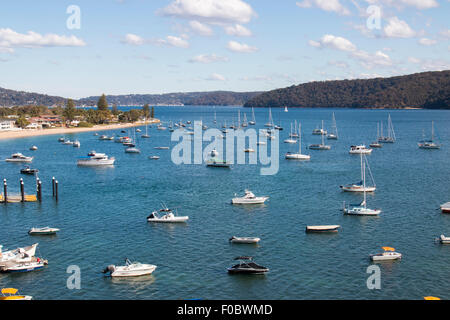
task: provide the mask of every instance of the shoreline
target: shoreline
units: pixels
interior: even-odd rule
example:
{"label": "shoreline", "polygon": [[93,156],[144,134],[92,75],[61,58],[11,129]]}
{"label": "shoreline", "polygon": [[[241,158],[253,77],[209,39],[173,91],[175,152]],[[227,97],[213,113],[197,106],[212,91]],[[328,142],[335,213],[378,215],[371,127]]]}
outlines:
{"label": "shoreline", "polygon": [[77,133],[86,132],[90,132],[120,129],[141,126],[148,124],[152,124],[161,122],[157,119],[153,119],[155,120],[144,122],[139,122],[119,124],[98,125],[88,128],[77,128],[79,127],[69,128],[61,127],[48,129],[28,130],[27,129],[14,131],[8,131],[0,132],[0,140],[11,139],[23,138],[47,135],[61,135]]}

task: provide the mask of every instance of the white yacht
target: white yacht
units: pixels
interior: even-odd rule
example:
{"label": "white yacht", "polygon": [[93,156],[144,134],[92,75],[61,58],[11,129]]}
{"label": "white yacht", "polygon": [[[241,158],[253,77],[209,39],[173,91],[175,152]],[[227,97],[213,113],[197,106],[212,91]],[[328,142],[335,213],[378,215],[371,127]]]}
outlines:
{"label": "white yacht", "polygon": [[440,149],[441,146],[434,141],[434,122],[432,121],[431,139],[427,140],[425,139],[421,140],[418,144],[418,147],[422,149]]}
{"label": "white yacht", "polygon": [[368,148],[364,145],[354,145],[350,147],[350,151],[348,152],[351,154],[369,154],[371,153],[373,149]]}
{"label": "white yacht", "polygon": [[96,166],[113,165],[115,161],[115,157],[109,157],[104,153],[95,153],[95,155],[81,158],[77,160],[77,165],[82,166]]}
{"label": "white yacht", "polygon": [[383,123],[381,123],[381,134],[379,138],[378,137],[378,142],[383,143],[394,143],[396,140],[395,132],[393,126],[390,114],[388,116],[388,135],[386,136],[384,136],[383,131]]}
{"label": "white yacht", "polygon": [[395,252],[395,248],[389,247],[383,247],[381,248],[385,251],[384,252],[376,254],[370,255],[370,259],[373,261],[381,261],[394,260],[401,259],[402,255],[401,253]]}
{"label": "white yacht", "polygon": [[21,153],[15,153],[11,155],[11,157],[6,159],[7,162],[32,162],[33,158],[34,157],[29,157],[24,155]]}
{"label": "white yacht", "polygon": [[4,265],[5,265],[6,262],[11,261],[19,261],[17,262],[29,261],[31,257],[34,257],[38,243],[33,244],[33,245],[21,248],[13,249],[15,250],[2,251],[3,246],[1,244],[0,247],[0,267]]}
{"label": "white yacht", "polygon": [[75,147],[79,148],[81,144],[80,143],[78,140],[75,140],[73,143],[73,147]]}
{"label": "white yacht", "polygon": [[298,153],[287,152],[285,156],[285,159],[292,160],[310,160],[310,155],[306,155],[301,153],[301,124],[299,124],[299,149]]}
{"label": "white yacht", "polygon": [[[166,223],[181,223],[185,222],[190,218],[187,216],[176,216],[171,209],[170,209],[163,204],[163,208],[159,210],[159,212],[155,210],[147,217],[147,221],[149,222]],[[161,216],[159,215],[162,214]]]}
{"label": "white yacht", "polygon": [[157,267],[156,265],[146,264],[142,264],[138,262],[132,262],[128,259],[125,259],[125,266],[121,266],[109,265],[102,273],[108,274],[112,277],[133,277],[140,276],[149,275],[153,273]]}
{"label": "white yacht", "polygon": [[262,204],[270,197],[264,196],[256,197],[251,191],[247,190],[245,190],[245,195],[242,197],[236,197],[231,200],[231,203],[234,204]]}
{"label": "white yacht", "polygon": [[[372,192],[376,190],[376,186],[366,158],[364,154],[362,153],[360,154],[361,158],[361,181],[359,182],[346,185],[341,185],[340,187],[343,191],[350,192]],[[368,167],[370,176],[373,184],[372,186],[367,186],[365,183],[365,172],[366,162]],[[364,156],[364,160],[363,162],[363,158]]]}

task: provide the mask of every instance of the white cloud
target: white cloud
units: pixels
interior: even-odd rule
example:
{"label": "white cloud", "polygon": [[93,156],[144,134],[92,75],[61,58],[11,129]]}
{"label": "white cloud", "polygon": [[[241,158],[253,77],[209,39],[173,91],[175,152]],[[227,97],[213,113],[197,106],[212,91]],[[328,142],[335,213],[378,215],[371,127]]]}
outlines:
{"label": "white cloud", "polygon": [[251,36],[252,34],[252,32],[250,30],[243,26],[239,24],[236,24],[232,26],[226,26],[224,29],[227,34],[233,36],[242,36],[240,37]]}
{"label": "white cloud", "polygon": [[319,8],[325,11],[328,11],[335,12],[342,15],[349,15],[350,11],[342,5],[339,1],[340,0],[305,0],[301,2],[296,2],[296,5],[301,8],[310,8],[314,5]]}
{"label": "white cloud", "polygon": [[206,80],[219,81],[226,81],[226,78],[222,75],[217,73],[213,73],[207,78],[206,79]]}
{"label": "white cloud", "polygon": [[384,32],[385,36],[389,37],[400,38],[409,38],[413,37],[417,34],[416,33],[405,21],[401,20],[397,17],[396,18],[395,16],[388,19],[388,23],[389,24],[384,27]]}
{"label": "white cloud", "polygon": [[224,62],[228,61],[228,58],[226,57],[218,56],[215,54],[200,54],[202,55],[198,55],[190,59],[189,62],[194,63],[202,63],[206,64],[216,62]]}
{"label": "white cloud", "polygon": [[416,64],[420,63],[421,61],[420,59],[413,57],[409,57],[408,60],[408,62]]}
{"label": "white cloud", "polygon": [[160,11],[164,15],[178,17],[191,20],[198,20],[203,22],[216,23],[248,23],[256,14],[250,5],[241,0],[175,0]]}
{"label": "white cloud", "polygon": [[257,52],[258,48],[247,45],[248,44],[241,43],[234,41],[229,41],[227,47],[230,50],[234,52],[247,53]]}
{"label": "white cloud", "polygon": [[75,36],[63,36],[55,34],[48,34],[42,35],[33,31],[30,31],[25,34],[19,33],[9,28],[0,28],[0,52],[7,52],[11,53],[14,52],[14,48],[22,47],[23,48],[52,47],[79,47],[87,45],[83,40],[78,38]]}
{"label": "white cloud", "polygon": [[192,20],[194,21],[190,21],[189,24],[190,28],[197,34],[204,36],[209,36],[213,35],[214,32],[213,31],[209,26],[200,22],[196,20]]}
{"label": "white cloud", "polygon": [[422,38],[419,40],[419,44],[426,46],[431,46],[436,44],[438,42],[435,40],[426,38]]}
{"label": "white cloud", "polygon": [[383,5],[391,7],[399,7],[412,6],[417,8],[418,9],[427,9],[436,7],[440,6],[436,0],[365,0],[370,4],[374,4]]}
{"label": "white cloud", "polygon": [[450,62],[442,59],[423,59],[423,60],[412,57],[411,57],[407,60],[410,62],[419,65],[421,70],[426,71],[438,71],[449,70],[450,68]]}
{"label": "white cloud", "polygon": [[323,47],[327,47],[343,51],[354,51],[356,50],[356,46],[346,39],[345,38],[327,34],[322,37],[319,42],[311,40],[309,42],[310,45],[314,47],[322,48]]}
{"label": "white cloud", "polygon": [[145,40],[141,37],[137,35],[133,34],[127,34],[123,40],[121,41],[124,43],[132,45],[143,45],[145,42]]}
{"label": "white cloud", "polygon": [[181,37],[172,36],[168,36],[164,39],[157,39],[156,42],[157,44],[170,46],[184,48],[188,48],[189,46],[189,42]]}
{"label": "white cloud", "polygon": [[447,30],[443,30],[440,32],[440,36],[441,35],[446,38],[449,39],[450,39],[450,29],[445,29]]}

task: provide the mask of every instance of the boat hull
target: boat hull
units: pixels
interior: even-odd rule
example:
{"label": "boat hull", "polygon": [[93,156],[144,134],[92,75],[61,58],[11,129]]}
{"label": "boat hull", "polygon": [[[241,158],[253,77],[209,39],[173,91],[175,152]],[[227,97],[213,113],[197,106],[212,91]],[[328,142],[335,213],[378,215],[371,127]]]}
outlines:
{"label": "boat hull", "polygon": [[107,160],[78,160],[77,163],[78,166],[89,166],[87,167],[96,166],[100,166],[113,165],[115,161],[115,159],[109,159]]}
{"label": "boat hull", "polygon": [[137,270],[125,270],[120,268],[122,267],[116,267],[116,269],[112,274],[111,272],[111,277],[137,277],[142,276],[149,275],[153,273],[157,267],[155,266],[150,266],[147,268],[145,268]]}

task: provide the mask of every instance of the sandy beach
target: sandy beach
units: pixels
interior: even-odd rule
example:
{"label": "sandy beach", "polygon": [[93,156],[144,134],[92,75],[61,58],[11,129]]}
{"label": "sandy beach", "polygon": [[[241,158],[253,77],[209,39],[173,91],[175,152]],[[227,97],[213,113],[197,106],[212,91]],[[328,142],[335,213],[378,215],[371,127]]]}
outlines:
{"label": "sandy beach", "polygon": [[146,122],[139,122],[119,124],[97,125],[90,128],[79,128],[75,127],[71,128],[65,128],[61,127],[48,129],[30,130],[26,130],[8,131],[0,132],[0,140],[21,138],[37,136],[46,135],[61,135],[74,133],[85,132],[92,132],[110,130],[120,129],[139,126],[142,126],[146,124],[159,123],[161,121],[156,119]]}

